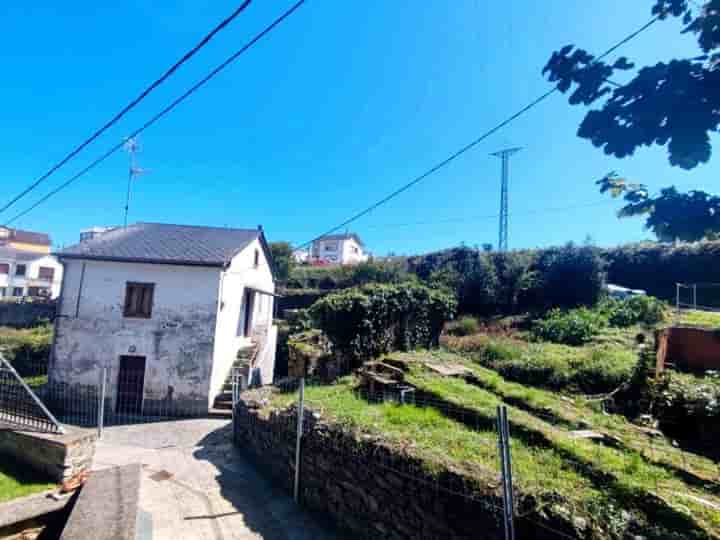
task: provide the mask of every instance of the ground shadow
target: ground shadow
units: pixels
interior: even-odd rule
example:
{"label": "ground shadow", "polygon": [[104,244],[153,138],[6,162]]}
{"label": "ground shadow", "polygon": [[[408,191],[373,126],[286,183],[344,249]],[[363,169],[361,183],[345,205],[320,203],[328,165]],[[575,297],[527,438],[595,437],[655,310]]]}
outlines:
{"label": "ground shadow", "polygon": [[[210,462],[218,468],[219,474],[216,479],[222,494],[243,516],[245,525],[266,540],[331,540],[349,537],[346,533],[341,534],[323,518],[298,507],[287,492],[264,476],[257,466],[233,444],[233,435],[232,422],[208,434],[197,443],[197,448],[193,454],[196,459]],[[233,513],[232,512],[210,515],[187,516],[185,520],[218,519]]]}

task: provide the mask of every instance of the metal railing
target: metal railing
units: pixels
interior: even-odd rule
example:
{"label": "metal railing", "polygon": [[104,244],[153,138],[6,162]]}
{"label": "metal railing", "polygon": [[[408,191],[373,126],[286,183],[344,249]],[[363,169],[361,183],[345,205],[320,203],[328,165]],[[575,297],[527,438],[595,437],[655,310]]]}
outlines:
{"label": "metal railing", "polygon": [[21,429],[53,433],[64,433],[64,428],[43,402],[20,376],[15,369],[0,352],[0,423]]}

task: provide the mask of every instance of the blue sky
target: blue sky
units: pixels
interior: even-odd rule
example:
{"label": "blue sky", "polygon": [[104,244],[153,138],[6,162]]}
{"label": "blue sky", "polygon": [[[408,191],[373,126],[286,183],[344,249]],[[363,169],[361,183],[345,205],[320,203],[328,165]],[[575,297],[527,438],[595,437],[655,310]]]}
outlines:
{"label": "blue sky", "polygon": [[[395,0],[338,1],[309,0],[304,7],[219,77],[141,137],[140,164],[151,172],[135,182],[129,220],[244,227],[263,225],[270,240],[306,241],[408,181],[549,89],[540,71],[553,50],[572,42],[599,53],[649,20],[651,1],[606,0],[599,4],[572,0],[489,2],[464,0],[415,2]],[[565,96],[555,95],[460,159],[352,226],[375,253],[418,253],[459,244],[496,243],[498,211],[500,162],[487,154],[509,145],[525,147],[511,162],[510,199],[510,246],[515,248],[553,245],[590,236],[601,246],[650,238],[639,220],[618,220],[613,213],[620,205],[600,195],[593,182],[611,169],[656,188],[674,183],[684,189],[717,190],[718,159],[689,173],[669,166],[664,148],[643,149],[627,160],[613,159],[574,135],[585,109],[568,105]],[[0,12],[5,27],[0,36],[2,146],[2,204],[22,189],[112,115],[236,7],[240,0],[190,1],[58,2],[46,0],[30,3],[4,2]],[[240,17],[159,89],[91,147],[1,218],[8,219],[121,139],[241,45],[293,2],[284,0],[255,0]],[[82,227],[122,223],[128,157],[118,153],[65,191],[12,225],[51,233],[56,245],[74,243]],[[618,51],[643,64],[698,52],[693,38],[679,35],[679,21],[670,20],[654,26]]]}

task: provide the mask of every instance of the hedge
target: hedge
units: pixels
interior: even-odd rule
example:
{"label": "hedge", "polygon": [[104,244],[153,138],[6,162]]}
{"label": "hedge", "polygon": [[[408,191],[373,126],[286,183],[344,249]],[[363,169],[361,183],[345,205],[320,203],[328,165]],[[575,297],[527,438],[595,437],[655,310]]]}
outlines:
{"label": "hedge", "polygon": [[[720,283],[720,241],[704,241],[677,245],[654,243],[635,244],[602,250],[601,255],[607,262],[607,281],[631,288],[644,289],[651,295],[674,302],[676,291],[676,283]],[[698,288],[698,303],[703,305],[720,306],[720,288]]]}
{"label": "hedge", "polygon": [[430,348],[437,345],[444,323],[454,315],[456,304],[455,299],[451,294],[412,282],[394,285],[373,284],[328,295],[317,301],[309,310],[316,326],[322,330],[332,344],[334,350],[349,358],[353,366],[359,366],[362,362],[395,350],[405,351],[420,347]]}

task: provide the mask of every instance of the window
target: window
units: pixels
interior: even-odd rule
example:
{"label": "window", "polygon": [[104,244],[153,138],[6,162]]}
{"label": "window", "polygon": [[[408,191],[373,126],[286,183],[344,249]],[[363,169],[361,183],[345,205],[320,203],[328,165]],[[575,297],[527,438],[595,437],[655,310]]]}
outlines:
{"label": "window", "polygon": [[28,287],[28,296],[33,297],[45,297],[49,296],[49,289],[42,287]]}
{"label": "window", "polygon": [[337,250],[337,246],[334,244],[325,244],[324,249],[326,251],[335,251]]}
{"label": "window", "polygon": [[10,265],[7,263],[0,263],[0,275],[5,275],[9,274],[10,269]]}
{"label": "window", "polygon": [[127,282],[126,287],[126,292],[123,317],[150,318],[152,313],[154,290],[154,284],[150,283],[145,283]]}
{"label": "window", "polygon": [[256,269],[259,265],[259,250],[257,249],[255,249],[254,254],[254,266]]}
{"label": "window", "polygon": [[0,287],[0,298],[3,297],[5,297],[7,294],[7,287]]}
{"label": "window", "polygon": [[22,297],[23,295],[23,288],[21,287],[14,287],[13,290],[13,296],[16,297]]}
{"label": "window", "polygon": [[52,281],[54,278],[54,268],[50,267],[40,267],[39,270],[38,274],[38,278],[43,280]]}
{"label": "window", "polygon": [[18,264],[16,265],[15,274],[17,276],[25,276],[26,274],[26,265],[24,264]]}

